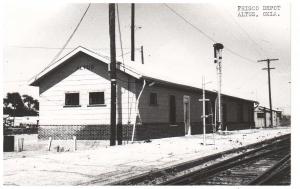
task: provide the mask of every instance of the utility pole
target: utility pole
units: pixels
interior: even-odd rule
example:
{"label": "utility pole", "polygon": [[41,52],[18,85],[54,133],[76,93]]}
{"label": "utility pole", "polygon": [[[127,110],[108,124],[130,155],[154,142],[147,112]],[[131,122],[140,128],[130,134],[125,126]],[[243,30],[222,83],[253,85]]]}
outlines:
{"label": "utility pole", "polygon": [[210,115],[206,115],[206,109],[205,111],[206,107],[206,101],[209,101],[209,99],[206,99],[205,96],[205,84],[210,83],[212,82],[209,82],[205,83],[205,78],[203,75],[202,80],[202,99],[199,99],[199,101],[202,101],[202,117],[201,115],[203,122],[203,144],[206,145],[206,118]]}
{"label": "utility pole", "polygon": [[221,99],[221,87],[222,71],[221,67],[222,55],[222,49],[224,48],[223,44],[219,43],[216,43],[213,45],[214,49],[214,63],[217,63],[217,67],[218,83],[218,114],[217,127],[219,131],[223,130],[222,122]]}
{"label": "utility pole", "polygon": [[267,108],[263,107],[264,117],[264,128],[268,127],[267,126],[266,117],[266,109]]}
{"label": "utility pole", "polygon": [[144,55],[143,46],[141,46],[141,59],[143,65],[144,63]]}
{"label": "utility pole", "polygon": [[131,5],[131,61],[134,61],[135,59],[135,5],[133,2]]}
{"label": "utility pole", "polygon": [[199,101],[202,101],[203,109],[202,108],[203,112],[202,110],[203,126],[203,144],[206,145],[206,116],[207,118],[206,111],[206,101],[209,101],[209,99],[206,99],[205,96],[205,78],[203,75],[202,80],[202,92],[203,90],[202,94],[203,92],[202,96],[202,100]]}
{"label": "utility pole", "polygon": [[202,83],[203,93],[202,98],[203,112],[203,116],[202,114],[203,118],[203,140],[205,146],[206,144],[206,119],[205,102],[206,104],[205,99],[206,101],[205,96],[205,79],[203,75]]}
{"label": "utility pole", "polygon": [[109,7],[109,26],[110,46],[110,70],[111,90],[111,116],[110,123],[111,121],[110,130],[110,146],[114,146],[116,143],[116,53],[115,34],[115,4],[110,2]]}
{"label": "utility pole", "polygon": [[270,62],[272,61],[276,61],[280,59],[265,59],[263,60],[258,60],[258,62],[267,62],[267,68],[263,68],[262,70],[267,70],[268,72],[268,83],[269,95],[269,99],[270,113],[270,117],[271,127],[273,127],[273,114],[272,105],[271,90],[271,86],[270,71],[272,69],[276,69],[274,68],[270,68]]}

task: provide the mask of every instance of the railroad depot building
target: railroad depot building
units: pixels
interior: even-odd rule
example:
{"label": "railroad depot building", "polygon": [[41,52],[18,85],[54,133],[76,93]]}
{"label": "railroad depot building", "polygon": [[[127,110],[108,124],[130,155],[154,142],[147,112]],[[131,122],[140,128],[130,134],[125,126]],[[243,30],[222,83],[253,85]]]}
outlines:
{"label": "railroad depot building", "polygon": [[[40,124],[38,134],[40,139],[47,139],[51,137],[55,139],[70,139],[75,135],[77,139],[88,140],[105,140],[109,139],[110,133],[110,92],[109,59],[82,47],[78,47],[53,64],[42,71],[30,82],[30,86],[39,86],[40,118]],[[143,140],[147,139],[180,136],[202,133],[202,102],[198,100],[202,98],[202,89],[166,81],[144,75],[137,71],[118,63],[117,76],[117,123],[122,129],[124,139],[129,139],[132,135],[135,124],[135,140]],[[228,130],[244,129],[255,128],[254,115],[254,107],[255,101],[235,97],[227,95],[222,95],[223,126]],[[206,91],[206,96],[209,100],[206,104],[206,115],[211,114],[206,120],[207,126],[206,131],[211,132],[215,117],[215,109],[217,93],[210,91]]]}
{"label": "railroad depot building", "polygon": [[[271,119],[271,113],[270,109],[262,106],[257,106],[255,109],[255,124],[256,128],[266,128],[271,127],[271,122],[270,117]],[[282,111],[272,110],[273,127],[274,126],[280,126],[280,123],[282,115]]]}

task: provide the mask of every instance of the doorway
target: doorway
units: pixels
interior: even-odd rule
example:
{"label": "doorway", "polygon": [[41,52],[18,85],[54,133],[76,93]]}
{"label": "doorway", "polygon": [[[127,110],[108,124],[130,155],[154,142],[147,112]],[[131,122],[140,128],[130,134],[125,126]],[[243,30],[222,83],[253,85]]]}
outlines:
{"label": "doorway", "polygon": [[190,117],[190,97],[185,95],[184,95],[183,99],[184,115],[184,119],[185,131],[185,135],[191,135]]}

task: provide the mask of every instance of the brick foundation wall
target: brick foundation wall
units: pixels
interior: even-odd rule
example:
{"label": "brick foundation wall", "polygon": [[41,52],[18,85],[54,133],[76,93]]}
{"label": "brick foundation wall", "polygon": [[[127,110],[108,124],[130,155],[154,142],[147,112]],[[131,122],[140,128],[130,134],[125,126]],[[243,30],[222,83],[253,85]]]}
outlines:
{"label": "brick foundation wall", "polygon": [[[47,140],[51,137],[55,140],[68,140],[73,138],[73,136],[76,136],[78,140],[110,140],[110,125],[43,125],[39,126],[38,133],[38,138],[43,140]],[[177,123],[176,126],[171,125],[168,123],[143,123],[143,125],[136,125],[136,131],[135,140],[139,140],[154,139],[172,137],[181,136],[185,136],[185,130],[184,123]],[[226,123],[228,130],[234,130],[249,129],[251,124],[252,123]],[[199,134],[203,134],[203,129],[202,122],[191,122],[191,135]],[[123,140],[131,140],[133,125],[123,125],[122,130]],[[212,125],[208,124],[206,126],[206,133],[212,133]]]}
{"label": "brick foundation wall", "polygon": [[[229,131],[236,130],[240,130],[254,128],[254,123],[248,122],[229,122],[225,123],[225,126],[227,126],[227,130],[231,130]],[[252,128],[251,126],[252,124]]]}
{"label": "brick foundation wall", "polygon": [[[55,140],[67,140],[72,139],[74,135],[79,140],[109,140],[110,138],[110,125],[41,125],[43,126],[39,126],[38,133],[38,138],[44,140],[49,138],[50,137]],[[122,132],[123,136],[123,140],[127,140],[131,139],[132,130],[133,126],[131,125],[123,125]]]}
{"label": "brick foundation wall", "polygon": [[155,139],[159,138],[163,138],[180,136],[184,136],[185,131],[183,123],[177,123],[176,126],[172,126],[168,123],[142,123],[144,124],[138,127],[137,128],[137,140]]}
{"label": "brick foundation wall", "polygon": [[[43,125],[39,126],[38,133],[38,138],[42,140],[46,140],[50,137],[55,140],[68,140],[73,138],[73,136],[76,136],[78,140],[110,140],[110,125]],[[183,123],[178,123],[177,126],[172,126],[168,123],[145,123],[142,125],[136,125],[136,133],[135,140],[143,140],[150,139],[171,137],[180,136],[184,136],[184,127]],[[122,130],[123,140],[131,140],[133,125],[123,125]]]}

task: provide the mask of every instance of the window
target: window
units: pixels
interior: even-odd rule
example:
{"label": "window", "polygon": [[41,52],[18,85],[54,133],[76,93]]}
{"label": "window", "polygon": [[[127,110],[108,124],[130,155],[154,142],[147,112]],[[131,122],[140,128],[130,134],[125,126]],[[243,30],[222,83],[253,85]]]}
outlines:
{"label": "window", "polygon": [[257,118],[265,118],[265,117],[264,113],[257,113]]}
{"label": "window", "polygon": [[89,105],[101,105],[105,104],[104,93],[105,92],[90,92],[89,95]]}
{"label": "window", "polygon": [[79,93],[65,93],[65,106],[79,106]]}
{"label": "window", "polygon": [[158,105],[157,100],[157,93],[150,93],[150,105],[154,106]]}
{"label": "window", "polygon": [[176,100],[174,95],[170,95],[170,104],[169,108],[170,108],[169,114],[170,112],[169,116],[169,120],[171,124],[175,124],[176,122]]}

